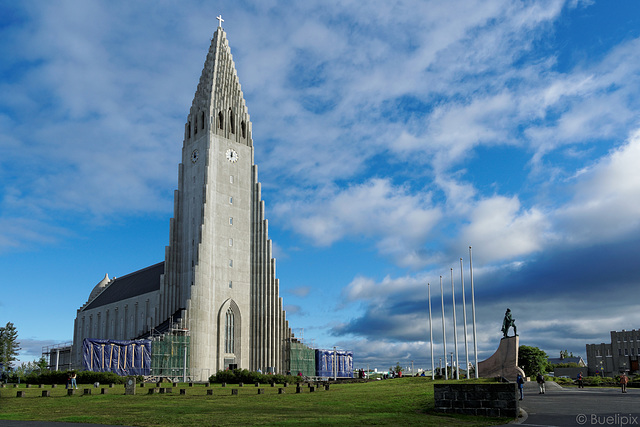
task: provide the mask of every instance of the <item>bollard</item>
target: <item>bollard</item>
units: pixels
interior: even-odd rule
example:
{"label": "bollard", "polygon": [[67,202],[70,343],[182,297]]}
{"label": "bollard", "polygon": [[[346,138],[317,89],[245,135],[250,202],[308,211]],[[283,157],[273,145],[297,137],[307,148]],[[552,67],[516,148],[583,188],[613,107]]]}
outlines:
{"label": "bollard", "polygon": [[255,385],[255,387],[260,387],[260,383],[258,382],[256,382]]}
{"label": "bollard", "polygon": [[52,387],[50,388],[57,388],[57,384],[52,384]]}
{"label": "bollard", "polygon": [[68,396],[72,396],[75,395],[75,389],[67,389],[67,394]]}
{"label": "bollard", "polygon": [[226,383],[224,381],[221,386],[224,387],[226,387]]}
{"label": "bollard", "polygon": [[86,388],[84,389],[83,390],[83,394],[86,395],[91,395],[91,389]]}
{"label": "bollard", "polygon": [[327,392],[329,389],[329,384],[325,384],[325,385],[324,387]]}
{"label": "bollard", "polygon": [[108,389],[106,388],[101,388],[101,394],[103,394],[103,395],[107,394]]}
{"label": "bollard", "polygon": [[243,387],[243,382],[239,382],[238,386],[241,387]]}
{"label": "bollard", "polygon": [[264,389],[260,388],[256,391],[259,392],[256,394],[264,394]]}
{"label": "bollard", "polygon": [[313,386],[309,387],[309,391],[312,392],[316,391],[315,390],[315,388],[316,387]]}
{"label": "bollard", "polygon": [[159,390],[158,388],[150,388],[148,391],[148,393],[149,395],[156,394],[160,391]]}
{"label": "bollard", "polygon": [[184,389],[180,389],[180,395],[186,395],[186,389],[182,388]]}
{"label": "bollard", "polygon": [[42,390],[42,397],[50,397],[50,391],[48,390]]}
{"label": "bollard", "polygon": [[207,389],[209,390],[205,390],[207,391],[207,395],[210,396],[214,395],[213,394],[213,390],[211,389]]}
{"label": "bollard", "polygon": [[25,396],[25,391],[20,390],[18,391],[17,392],[16,397],[19,397],[20,398]]}
{"label": "bollard", "polygon": [[238,389],[236,388],[235,388],[231,390],[232,393],[230,394],[235,395],[237,396],[238,394]]}
{"label": "bollard", "polygon": [[296,393],[301,393],[302,391],[302,389],[300,385],[298,384],[296,388]]}
{"label": "bollard", "polygon": [[284,388],[279,388],[278,390],[278,394],[285,394],[285,392]]}

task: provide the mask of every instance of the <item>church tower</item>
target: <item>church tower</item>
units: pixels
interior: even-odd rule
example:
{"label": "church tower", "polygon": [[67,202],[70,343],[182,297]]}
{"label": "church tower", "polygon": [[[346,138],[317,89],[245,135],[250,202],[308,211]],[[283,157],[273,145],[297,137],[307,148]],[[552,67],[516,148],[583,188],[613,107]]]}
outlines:
{"label": "church tower", "polygon": [[170,319],[189,331],[190,339],[189,366],[192,376],[204,378],[228,367],[282,371],[285,363],[285,342],[291,335],[282,306],[268,232],[254,158],[250,119],[224,29],[220,25],[215,32],[185,126],[182,157],[178,173],[178,188],[174,196],[174,216],[170,223],[170,243],[165,252],[165,267],[160,286],[159,320]]}
{"label": "church tower", "polygon": [[[83,362],[83,343],[85,339],[106,340],[132,340],[151,337],[159,339],[175,332],[188,339],[184,359],[169,351],[180,363],[171,367],[188,368],[190,377],[195,380],[207,380],[210,376],[230,367],[280,373],[289,369],[288,345],[293,337],[283,309],[268,230],[254,156],[250,119],[224,29],[220,25],[214,34],[185,126],[181,162],[178,168],[178,188],[174,194],[174,215],[170,222],[169,246],[165,247],[165,261],[116,279],[105,276],[93,289],[86,303],[79,309],[75,320],[72,358],[78,368]],[[107,371],[114,364],[111,349]]]}

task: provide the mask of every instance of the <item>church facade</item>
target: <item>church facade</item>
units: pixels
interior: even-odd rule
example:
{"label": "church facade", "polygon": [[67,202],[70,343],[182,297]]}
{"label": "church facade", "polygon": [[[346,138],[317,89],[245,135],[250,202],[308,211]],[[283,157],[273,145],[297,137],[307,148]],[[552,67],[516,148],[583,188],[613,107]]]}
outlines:
{"label": "church facade", "polygon": [[233,367],[255,370],[282,372],[287,371],[286,342],[293,337],[280,296],[272,249],[254,154],[251,123],[225,32],[220,25],[214,34],[185,126],[181,162],[178,169],[178,188],[174,194],[174,214],[170,222],[170,237],[164,261],[122,277],[111,279],[107,276],[94,287],[87,301],[78,311],[75,321],[72,353],[76,367],[81,365],[83,340],[87,338],[121,340],[138,339],[177,330],[189,335],[188,364],[191,378],[204,380],[218,371]]}

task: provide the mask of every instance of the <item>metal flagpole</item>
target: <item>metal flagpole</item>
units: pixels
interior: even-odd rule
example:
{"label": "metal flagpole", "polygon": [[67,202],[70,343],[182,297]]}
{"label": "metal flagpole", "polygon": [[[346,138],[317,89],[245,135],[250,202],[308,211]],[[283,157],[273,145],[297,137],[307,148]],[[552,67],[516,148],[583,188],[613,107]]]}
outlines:
{"label": "metal flagpole", "polygon": [[[457,326],[455,304],[455,295],[453,275],[453,268],[450,268],[451,279],[452,291],[453,313],[454,337],[455,365],[456,372],[455,375],[456,380],[460,379],[459,378],[459,363],[458,354],[457,331]],[[453,358],[452,360],[452,370],[453,368]],[[452,372],[452,379],[453,377],[453,370]]]}
{"label": "metal flagpole", "polygon": [[466,378],[469,378],[469,354],[468,350],[467,329],[466,304],[465,299],[466,301],[465,293],[463,273],[463,259],[460,257],[461,279],[462,294],[463,310],[464,332],[464,337],[466,360],[466,364],[465,368],[466,374]]}
{"label": "metal flagpole", "polygon": [[441,298],[442,318],[443,340],[444,351],[445,369],[445,380],[449,379],[448,378],[447,367],[446,368],[447,362],[446,340],[445,319],[445,315],[444,302],[443,291],[442,276],[440,276]]}
{"label": "metal flagpole", "polygon": [[472,305],[472,316],[473,334],[474,348],[475,366],[474,371],[476,380],[478,377],[478,355],[477,344],[476,323],[475,308],[474,283],[473,278],[472,255],[472,248],[473,247],[469,246],[470,266],[470,279],[471,283]]}
{"label": "metal flagpole", "polygon": [[436,379],[435,378],[434,354],[433,349],[433,341],[432,320],[432,313],[431,300],[430,287],[430,283],[428,283],[428,288],[429,310],[429,322],[431,350],[431,360],[432,376],[432,380]]}

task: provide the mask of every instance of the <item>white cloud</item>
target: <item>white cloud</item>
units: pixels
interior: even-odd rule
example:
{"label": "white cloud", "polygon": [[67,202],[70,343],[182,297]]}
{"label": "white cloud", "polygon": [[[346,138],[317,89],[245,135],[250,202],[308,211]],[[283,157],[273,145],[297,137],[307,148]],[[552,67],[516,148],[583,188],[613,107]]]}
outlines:
{"label": "white cloud", "polygon": [[473,246],[482,248],[483,258],[487,260],[494,260],[509,259],[529,254],[543,249],[549,236],[550,226],[546,217],[543,212],[535,208],[524,210],[516,197],[495,196],[481,200],[477,203],[469,218],[470,224],[462,228],[460,241],[471,242]]}
{"label": "white cloud", "polygon": [[[291,225],[297,232],[310,238],[318,245],[329,245],[341,239],[356,236],[374,237],[378,241],[377,248],[381,253],[395,257],[400,257],[419,248],[441,216],[439,209],[431,207],[429,194],[419,194],[411,195],[406,188],[392,186],[388,180],[374,178],[363,184],[351,186],[327,195],[321,199],[316,198],[310,203],[301,200],[276,206],[275,210],[280,218],[291,217]],[[400,259],[400,263],[407,262]]]}
{"label": "white cloud", "polygon": [[574,244],[608,241],[619,238],[632,231],[637,231],[640,225],[640,207],[637,202],[640,198],[640,176],[637,171],[640,160],[640,130],[635,130],[626,143],[592,166],[580,171],[575,180],[575,193],[573,199],[567,204],[559,209],[557,213],[558,226],[563,232],[566,239]]}

